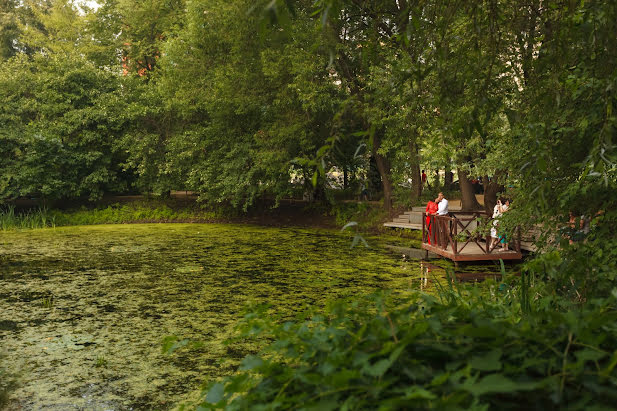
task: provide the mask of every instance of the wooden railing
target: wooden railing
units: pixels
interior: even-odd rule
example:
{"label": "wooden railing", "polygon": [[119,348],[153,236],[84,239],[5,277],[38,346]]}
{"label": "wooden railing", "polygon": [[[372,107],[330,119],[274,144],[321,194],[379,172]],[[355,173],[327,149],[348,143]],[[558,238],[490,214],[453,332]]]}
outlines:
{"label": "wooden railing", "polygon": [[[429,215],[429,226],[427,226],[427,215],[424,211],[422,214],[422,239],[423,243],[430,244],[443,250],[449,249],[456,255],[460,254],[467,245],[474,242],[484,254],[491,254],[498,245],[498,242],[491,241],[490,230],[493,221],[487,213],[478,211],[474,212],[469,212],[457,211],[445,216],[435,215]],[[513,238],[508,239],[508,243],[516,252],[520,253],[520,230],[517,226]]]}

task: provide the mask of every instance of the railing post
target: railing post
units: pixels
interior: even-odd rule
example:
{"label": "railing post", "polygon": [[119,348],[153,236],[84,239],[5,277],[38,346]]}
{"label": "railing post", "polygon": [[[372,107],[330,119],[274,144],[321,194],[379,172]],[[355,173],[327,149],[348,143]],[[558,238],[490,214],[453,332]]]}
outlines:
{"label": "railing post", "polygon": [[457,244],[457,240],[458,226],[457,228],[458,223],[456,217],[451,217],[450,224],[454,226],[453,229],[453,237],[452,235],[453,243],[453,251],[455,255],[458,255]]}
{"label": "railing post", "polygon": [[424,243],[426,242],[425,229],[425,220],[426,220],[425,216],[425,212],[422,212],[422,242]]}
{"label": "railing post", "polygon": [[491,227],[490,227],[492,223],[491,218],[487,218],[486,223],[486,228],[487,232],[486,236],[486,240],[487,254],[489,254],[492,252],[491,247],[492,240],[491,233]]}
{"label": "railing post", "polygon": [[439,221],[437,217],[438,216],[433,215],[431,218],[432,224],[432,228],[433,244],[436,246],[440,246],[440,228]]}

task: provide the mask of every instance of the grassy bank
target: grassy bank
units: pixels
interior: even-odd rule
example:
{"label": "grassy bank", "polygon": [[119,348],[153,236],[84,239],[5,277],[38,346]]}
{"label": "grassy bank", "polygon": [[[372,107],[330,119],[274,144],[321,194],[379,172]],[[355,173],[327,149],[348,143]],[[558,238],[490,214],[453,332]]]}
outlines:
{"label": "grassy bank", "polygon": [[0,210],[0,230],[41,228],[61,226],[134,223],[163,222],[209,222],[223,219],[223,211],[210,211],[201,209],[195,205],[182,205],[156,200],[143,200],[121,204],[115,204],[90,208],[84,207],[66,210],[39,208],[28,210],[17,210],[13,205]]}
{"label": "grassy bank", "polygon": [[[390,217],[380,204],[361,202],[343,202],[332,205],[299,203],[282,203],[275,207],[274,203],[262,202],[245,212],[223,205],[208,209],[201,207],[197,202],[156,199],[140,199],[134,201],[89,207],[83,206],[71,209],[56,209],[38,208],[21,210],[12,206],[0,207],[0,230],[29,229],[62,226],[108,224],[146,223],[193,222],[229,222],[276,226],[296,226],[334,228],[339,228],[351,221],[357,221],[361,230],[376,234],[383,231],[382,223]],[[389,234],[396,234],[390,229]]]}

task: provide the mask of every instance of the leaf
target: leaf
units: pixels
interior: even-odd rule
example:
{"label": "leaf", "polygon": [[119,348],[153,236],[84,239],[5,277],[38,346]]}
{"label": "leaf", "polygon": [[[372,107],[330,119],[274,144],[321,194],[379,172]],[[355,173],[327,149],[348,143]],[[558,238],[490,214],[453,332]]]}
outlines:
{"label": "leaf", "polygon": [[207,394],[205,401],[212,404],[215,404],[219,402],[223,399],[224,393],[224,385],[221,383],[215,383],[210,389]]}
{"label": "leaf", "polygon": [[359,157],[359,153],[362,148],[367,146],[365,145],[367,144],[363,143],[359,145],[358,146],[356,149],[353,157],[356,159]]}
{"label": "leaf", "polygon": [[502,353],[501,349],[495,349],[490,351],[484,355],[480,356],[476,356],[471,359],[470,364],[472,368],[482,371],[499,371],[502,367],[500,360]]}
{"label": "leaf", "polygon": [[339,404],[337,400],[335,399],[324,399],[320,401],[320,402],[308,405],[304,409],[308,410],[323,411],[327,411],[332,410],[339,409]]}
{"label": "leaf", "polygon": [[575,355],[579,362],[594,361],[594,362],[608,355],[604,352],[588,348],[584,348],[584,349],[576,352]]}
{"label": "leaf", "polygon": [[343,231],[348,228],[353,226],[357,226],[358,224],[357,222],[353,221],[351,221],[343,226],[340,231]]}
{"label": "leaf", "polygon": [[475,382],[468,383],[472,380],[468,380],[460,387],[464,390],[470,393],[476,397],[491,393],[509,393],[518,391],[533,390],[542,384],[538,382],[515,382],[501,374],[491,374]]}
{"label": "leaf", "polygon": [[260,357],[253,355],[249,355],[243,359],[239,368],[240,371],[251,370],[260,367],[264,362]]}
{"label": "leaf", "polygon": [[388,359],[383,359],[378,361],[374,364],[370,366],[366,367],[365,371],[368,375],[378,377],[378,376],[382,376],[392,364],[392,362]]}
{"label": "leaf", "polygon": [[189,344],[190,340],[188,339],[184,339],[180,340],[178,336],[173,335],[171,336],[167,336],[163,339],[162,348],[162,352],[166,354],[171,354],[178,349],[184,347]]}
{"label": "leaf", "polygon": [[408,388],[405,392],[405,398],[408,399],[425,399],[430,400],[435,399],[438,397],[436,395],[422,388],[417,386],[415,386]]}

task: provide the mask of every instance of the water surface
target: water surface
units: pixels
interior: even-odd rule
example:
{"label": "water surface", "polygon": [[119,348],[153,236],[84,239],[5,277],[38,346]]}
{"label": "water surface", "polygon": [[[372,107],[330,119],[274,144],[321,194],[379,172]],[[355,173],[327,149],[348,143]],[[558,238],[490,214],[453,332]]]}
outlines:
{"label": "water surface", "polygon": [[[370,249],[349,247],[351,240],[348,234],[325,230],[205,224],[146,224],[72,227],[0,233],[0,349],[7,354],[3,368],[21,373],[22,385],[12,396],[14,408],[54,410],[77,409],[99,410],[169,409],[198,392],[200,383],[233,372],[239,359],[256,347],[241,344],[225,345],[222,341],[234,334],[234,327],[247,304],[263,302],[272,304],[272,314],[293,315],[307,305],[323,305],[329,299],[342,298],[383,289],[402,294],[424,285],[417,262],[405,260],[373,241]],[[168,355],[162,352],[161,341],[168,334],[203,342],[201,347]]]}

